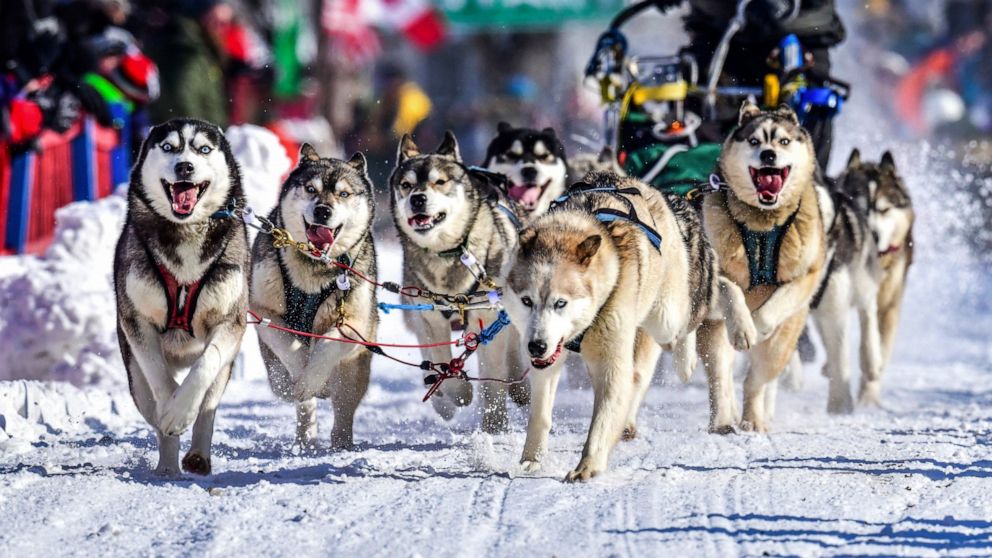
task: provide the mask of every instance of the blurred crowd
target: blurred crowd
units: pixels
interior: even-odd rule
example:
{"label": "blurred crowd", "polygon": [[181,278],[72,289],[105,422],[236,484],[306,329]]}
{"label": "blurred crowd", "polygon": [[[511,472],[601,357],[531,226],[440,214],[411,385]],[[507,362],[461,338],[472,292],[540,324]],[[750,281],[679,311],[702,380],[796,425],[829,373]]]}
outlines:
{"label": "blurred crowd", "polygon": [[932,137],[976,138],[987,136],[992,129],[992,51],[992,0],[940,0],[923,2],[911,0],[869,0],[859,24],[858,34],[868,43],[865,58],[879,76],[877,98],[891,100],[888,107],[907,135],[914,137]]}

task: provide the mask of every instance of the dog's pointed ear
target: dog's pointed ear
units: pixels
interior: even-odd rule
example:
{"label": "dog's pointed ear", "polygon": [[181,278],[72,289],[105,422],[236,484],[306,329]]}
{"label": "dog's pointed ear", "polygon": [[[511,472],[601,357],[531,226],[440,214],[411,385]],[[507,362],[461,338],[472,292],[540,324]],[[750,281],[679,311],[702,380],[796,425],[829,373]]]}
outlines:
{"label": "dog's pointed ear", "polygon": [[299,154],[299,160],[302,161],[316,162],[320,160],[320,156],[312,145],[308,143],[304,142],[301,146]]}
{"label": "dog's pointed ear", "polygon": [[861,160],[860,151],[856,148],[854,148],[851,153],[847,164],[847,168],[856,168],[861,166]]}
{"label": "dog's pointed ear", "polygon": [[738,126],[742,126],[747,122],[758,116],[761,112],[760,108],[756,105],[748,101],[744,101],[739,109]]}
{"label": "dog's pointed ear", "polygon": [[883,154],[880,161],[880,168],[884,171],[895,172],[895,166],[896,166],[894,158],[890,151],[886,150]]}
{"label": "dog's pointed ear", "polygon": [[556,130],[552,127],[547,127],[542,130],[543,135],[544,134],[556,138],[557,136]]}
{"label": "dog's pointed ear", "polygon": [[780,104],[775,110],[775,114],[792,122],[794,125],[800,125],[798,117],[792,107],[786,104]]}
{"label": "dog's pointed ear", "polygon": [[359,173],[367,176],[367,162],[366,158],[362,152],[355,152],[352,157],[348,160],[347,164],[353,168]]}
{"label": "dog's pointed ear", "polygon": [[602,237],[596,233],[595,235],[591,235],[578,244],[575,249],[576,261],[582,266],[587,266],[598,251],[602,242]]}
{"label": "dog's pointed ear", "polygon": [[518,251],[520,255],[528,255],[532,252],[537,236],[537,231],[532,228],[527,228],[522,230],[519,237]]}
{"label": "dog's pointed ear", "polygon": [[436,154],[444,156],[448,156],[453,158],[457,161],[461,161],[461,158],[458,143],[452,131],[446,130],[441,143],[437,149]]}
{"label": "dog's pointed ear", "polygon": [[397,153],[397,164],[404,162],[409,159],[421,154],[420,150],[413,140],[410,134],[404,134],[400,141]]}
{"label": "dog's pointed ear", "polygon": [[604,146],[600,152],[598,156],[598,163],[612,163],[616,162],[616,159],[613,150],[610,146]]}
{"label": "dog's pointed ear", "polygon": [[513,129],[512,125],[504,121],[500,121],[497,125],[497,131],[500,135],[508,132]]}

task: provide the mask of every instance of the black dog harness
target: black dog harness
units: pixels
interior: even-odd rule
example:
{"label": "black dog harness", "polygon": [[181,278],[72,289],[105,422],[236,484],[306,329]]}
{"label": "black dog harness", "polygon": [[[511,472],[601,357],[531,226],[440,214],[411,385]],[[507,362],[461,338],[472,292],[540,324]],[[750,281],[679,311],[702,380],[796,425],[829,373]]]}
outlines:
{"label": "black dog harness", "polygon": [[[338,290],[337,283],[333,282],[316,293],[308,293],[297,287],[292,281],[280,251],[276,250],[276,253],[282,278],[286,311],[283,318],[288,328],[303,332],[312,332],[316,315],[320,308],[327,299]],[[337,262],[351,267],[352,262],[348,254],[343,254],[337,258]],[[298,336],[302,340],[309,345],[310,337]]]}
{"label": "black dog harness", "polygon": [[738,227],[743,243],[747,257],[750,277],[750,284],[749,289],[761,285],[781,286],[781,282],[778,279],[777,274],[781,246],[786,234],[795,220],[800,208],[798,205],[796,209],[782,224],[773,226],[769,231],[754,231],[750,229],[743,223],[735,221]]}

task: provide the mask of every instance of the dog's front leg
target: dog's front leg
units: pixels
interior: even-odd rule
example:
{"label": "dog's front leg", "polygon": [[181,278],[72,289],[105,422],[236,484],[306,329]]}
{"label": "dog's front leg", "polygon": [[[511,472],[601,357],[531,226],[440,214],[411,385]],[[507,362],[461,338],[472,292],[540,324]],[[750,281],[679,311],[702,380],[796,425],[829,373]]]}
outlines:
{"label": "dog's front leg", "polygon": [[[482,396],[482,428],[485,432],[493,434],[506,431],[508,422],[507,415],[507,385],[501,382],[487,382],[483,381],[481,386]],[[510,331],[503,331],[498,335],[487,345],[480,348],[478,353],[481,372],[481,377],[503,380],[510,378],[512,363],[508,361],[510,338]],[[484,315],[484,323],[490,324],[497,314],[487,311]]]}
{"label": "dog's front leg", "polygon": [[[440,312],[418,312],[406,314],[406,323],[409,329],[415,334],[418,344],[428,345],[450,341],[451,337],[451,325],[449,319],[444,317]],[[445,420],[452,420],[458,407],[470,405],[472,399],[472,386],[466,381],[458,379],[450,379],[445,381],[442,387],[432,396],[430,400],[436,412]],[[441,346],[421,349],[421,354],[425,359],[435,363],[448,363],[452,358],[452,351],[450,346]]]}
{"label": "dog's front leg", "polygon": [[540,461],[547,450],[548,437],[552,424],[552,409],[563,364],[560,360],[546,370],[532,370],[528,377],[531,389],[530,417],[528,421],[526,438],[521,459],[523,470],[529,473],[534,473],[539,471],[541,467]]}
{"label": "dog's front leg", "polygon": [[757,343],[758,337],[758,332],[751,314],[748,309],[744,295],[739,286],[725,277],[718,277],[717,308],[711,310],[709,319],[725,319],[728,338],[732,346],[739,351],[745,351]]}
{"label": "dog's front leg", "polygon": [[161,428],[167,435],[178,436],[190,426],[198,415],[206,393],[215,382],[223,368],[231,365],[239,349],[245,326],[227,322],[219,325],[212,334],[202,354],[193,365],[188,375],[169,400],[160,419]]}
{"label": "dog's front leg", "polygon": [[[588,350],[584,339],[583,357],[589,368],[594,390],[593,416],[581,459],[577,467],[566,476],[566,481],[587,480],[606,469],[609,454],[621,435],[624,422],[631,401],[635,331],[632,327],[626,331],[618,329],[605,336],[602,329],[620,327],[627,319],[617,315],[601,316],[596,321],[605,325],[592,330]],[[610,346],[601,346],[605,341]]]}
{"label": "dog's front leg", "polygon": [[[277,395],[284,398],[292,397],[292,383],[304,372],[308,359],[308,346],[294,335],[271,328],[261,326],[257,331],[260,339],[279,360],[290,374],[289,382],[271,382],[274,391],[278,390]],[[284,326],[280,319],[272,321]]]}
{"label": "dog's front leg", "polygon": [[859,394],[859,404],[866,405],[878,405],[880,401],[880,393],[883,361],[877,306],[877,293],[865,293],[871,296],[865,296],[859,309],[861,343],[860,344],[860,357],[861,379]]}
{"label": "dog's front leg", "polygon": [[801,310],[806,309],[821,277],[819,270],[812,270],[805,275],[794,280],[777,287],[770,297],[757,309],[752,313],[754,324],[757,331],[757,343],[760,344],[769,338],[781,324]]}

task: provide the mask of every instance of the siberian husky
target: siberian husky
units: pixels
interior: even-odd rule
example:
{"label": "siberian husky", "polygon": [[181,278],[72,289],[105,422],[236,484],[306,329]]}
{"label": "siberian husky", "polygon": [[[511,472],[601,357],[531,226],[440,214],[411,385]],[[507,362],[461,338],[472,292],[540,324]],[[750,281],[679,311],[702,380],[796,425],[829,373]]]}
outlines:
{"label": "siberian husky", "polygon": [[746,350],[756,336],[743,295],[735,285],[719,277],[714,253],[702,230],[696,211],[680,198],[669,199],[641,182],[609,172],[595,172],[587,176],[521,234],[518,255],[509,276],[506,304],[512,320],[521,330],[521,344],[531,357],[531,413],[521,461],[526,472],[536,471],[547,448],[553,402],[561,367],[559,356],[566,347],[579,351],[589,370],[595,395],[593,417],[580,462],[565,480],[585,480],[606,469],[609,454],[618,439],[635,435],[637,412],[649,386],[662,347],[672,351],[678,374],[687,379],[696,363],[695,330],[703,321],[727,319],[733,344]]}
{"label": "siberian husky", "polygon": [[912,229],[915,217],[909,192],[897,171],[894,159],[890,152],[885,152],[878,163],[862,162],[859,152],[855,150],[852,154],[846,170],[838,181],[838,188],[853,200],[858,209],[867,214],[867,223],[875,242],[882,271],[877,298],[878,323],[881,347],[881,361],[875,381],[864,377],[859,391],[859,402],[863,404],[878,404],[880,393],[880,379],[891,358],[908,270],[913,260],[913,246]]}
{"label": "siberian husky", "polygon": [[206,476],[211,470],[210,450],[216,409],[229,379],[232,363],[237,354],[246,325],[248,261],[246,226],[239,219],[213,218],[214,214],[243,196],[239,168],[219,127],[194,119],[175,119],[150,129],[131,174],[127,218],[115,252],[114,277],[117,307],[118,337],[133,399],[140,413],[156,431],[159,449],[158,474],[171,475],[179,473],[179,436],[193,425],[192,446],[181,462],[185,471]]}
{"label": "siberian husky", "polygon": [[[340,267],[323,262],[318,256],[274,247],[271,236],[259,234],[254,242],[250,298],[252,308],[277,324],[298,331],[339,338],[375,340],[378,321],[375,287]],[[285,227],[295,239],[305,239],[324,255],[374,280],[376,276],[376,254],[371,232],[375,209],[374,194],[362,153],[356,153],[348,162],[319,156],[311,145],[302,145],[299,162],[284,183],[278,203],[268,218],[278,227]],[[296,403],[296,442],[304,452],[317,449],[317,398],[329,398],[335,415],[330,444],[334,448],[352,447],[355,412],[368,387],[372,352],[358,345],[310,338],[263,327],[259,331],[259,343],[272,390],[279,398]]]}
{"label": "siberian husky", "polygon": [[507,176],[510,182],[508,193],[510,197],[521,205],[526,212],[528,220],[546,212],[551,202],[565,191],[568,164],[563,144],[552,127],[539,130],[527,128],[515,128],[502,121],[497,127],[497,134],[489,144],[483,165],[490,170]]}
{"label": "siberian husky", "polygon": [[[800,125],[794,112],[788,107],[763,112],[752,103],[741,107],[738,125],[724,143],[719,162],[719,172],[727,186],[721,191],[707,195],[703,203],[703,219],[707,234],[716,249],[722,274],[743,289],[758,333],[758,342],[749,352],[751,367],[745,380],[742,430],[767,431],[769,418],[765,406],[766,387],[778,377],[793,356],[809,310],[810,301],[820,283],[826,260],[826,234],[818,198],[816,161],[810,136]],[[731,371],[731,349],[720,327],[704,325],[699,334],[700,351],[709,376],[711,393],[711,430],[720,433],[733,432],[738,424]]]}
{"label": "siberian husky", "polygon": [[[490,280],[502,286],[517,245],[517,225],[519,218],[514,207],[500,190],[475,180],[461,158],[456,139],[447,131],[443,141],[434,153],[422,153],[410,136],[404,136],[399,145],[396,167],[389,179],[393,217],[400,237],[404,260],[404,282],[442,293],[467,293],[484,289],[475,272],[461,262],[463,257],[476,261]],[[512,327],[477,352],[484,376],[503,379],[520,377],[523,360],[517,355],[516,328]],[[453,316],[435,312],[405,313],[407,324],[422,345],[451,340]],[[490,433],[506,429],[506,386],[487,381],[483,385],[483,428]],[[472,387],[466,380],[447,380],[431,400],[437,412],[447,420],[452,419],[457,407],[468,405],[472,400]],[[431,361],[447,363],[452,357],[450,347],[437,347],[423,350],[424,357]],[[486,324],[497,318],[496,311],[477,311],[464,325],[475,324],[480,317]],[[517,403],[527,402],[526,388],[515,384],[509,393]]]}

